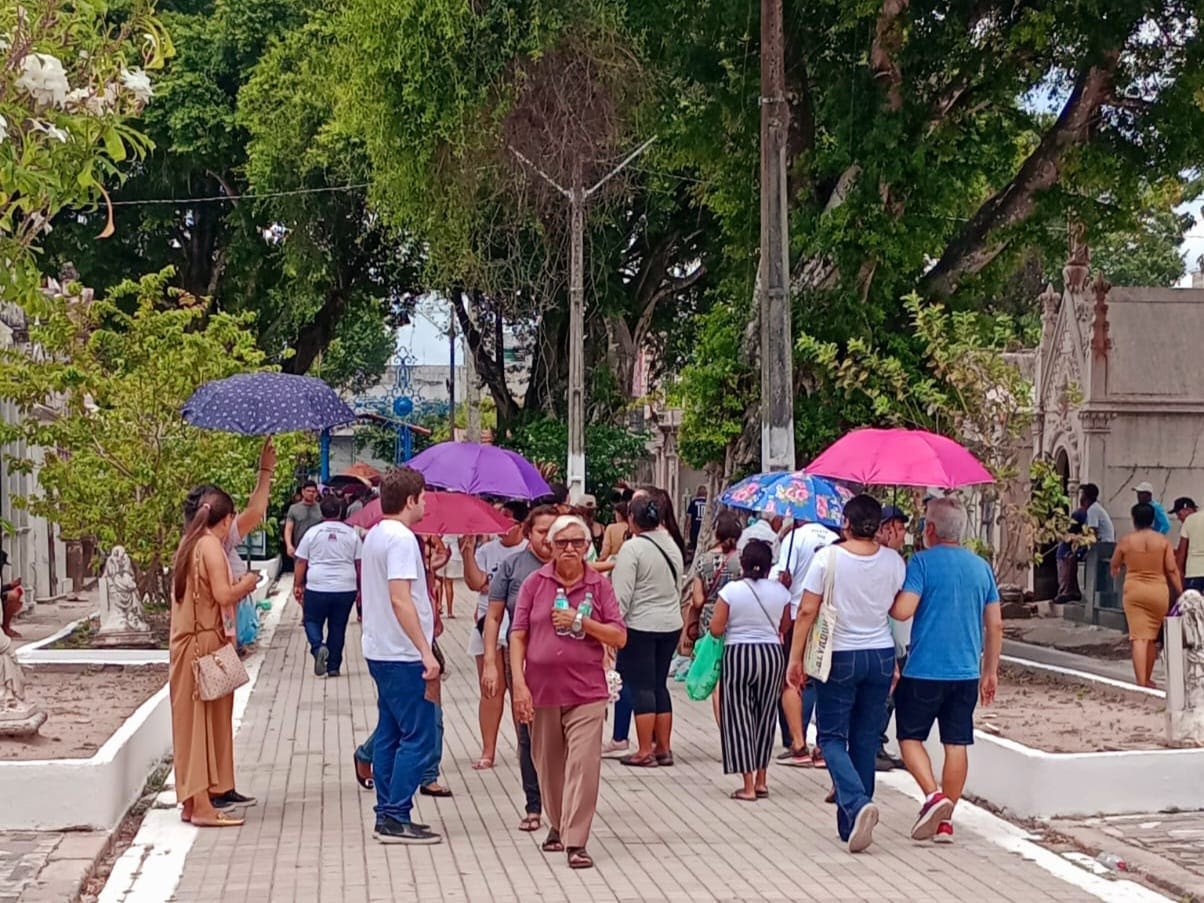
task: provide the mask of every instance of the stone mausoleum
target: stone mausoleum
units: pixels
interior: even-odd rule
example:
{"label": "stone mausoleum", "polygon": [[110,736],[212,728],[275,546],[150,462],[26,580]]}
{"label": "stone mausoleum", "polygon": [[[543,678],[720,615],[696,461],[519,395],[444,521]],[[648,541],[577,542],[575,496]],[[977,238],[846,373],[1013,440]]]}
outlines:
{"label": "stone mausoleum", "polygon": [[[1119,537],[1131,529],[1129,510],[1136,501],[1134,486],[1147,480],[1168,510],[1176,496],[1204,497],[1204,375],[1198,366],[1204,347],[1204,289],[1110,286],[1104,275],[1090,273],[1088,249],[1080,245],[1064,269],[1064,290],[1060,295],[1050,286],[1041,297],[1043,328],[1036,369],[1034,453],[1054,462],[1073,499],[1081,484],[1091,482],[1101,487],[1101,501],[1113,517]],[[1092,555],[1083,584],[1085,598],[1094,595],[1076,615],[1095,622],[1116,624],[1116,614],[1091,612],[1092,606],[1118,612],[1120,594],[1099,574],[1106,571],[1105,548]]]}

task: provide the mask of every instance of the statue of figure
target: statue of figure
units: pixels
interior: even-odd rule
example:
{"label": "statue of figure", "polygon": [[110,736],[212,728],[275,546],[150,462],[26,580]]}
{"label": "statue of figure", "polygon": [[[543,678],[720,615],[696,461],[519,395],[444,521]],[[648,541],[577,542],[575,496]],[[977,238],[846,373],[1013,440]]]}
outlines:
{"label": "statue of figure", "polygon": [[148,645],[153,642],[150,629],[145,619],[133,565],[126,550],[121,546],[115,546],[108,557],[99,583],[100,595],[100,625],[96,642],[100,645]]}
{"label": "statue of figure", "polygon": [[24,679],[22,670],[15,657],[15,645],[11,637],[0,632],[0,737],[20,737],[35,734],[46,719],[46,713],[32,704],[26,703],[24,697]]}
{"label": "statue of figure", "polygon": [[1168,664],[1167,707],[1169,739],[1174,743],[1204,745],[1204,596],[1194,590],[1186,590],[1175,605],[1179,616],[1176,620],[1181,626],[1181,638],[1168,628],[1167,660]]}

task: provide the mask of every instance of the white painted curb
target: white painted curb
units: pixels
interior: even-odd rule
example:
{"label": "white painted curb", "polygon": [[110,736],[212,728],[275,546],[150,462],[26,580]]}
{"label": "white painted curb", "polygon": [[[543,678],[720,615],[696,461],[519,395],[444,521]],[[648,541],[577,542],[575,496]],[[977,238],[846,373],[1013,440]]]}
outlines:
{"label": "white painted curb", "polygon": [[[186,858],[194,843],[199,829],[181,822],[173,792],[162,793],[158,803],[148,811],[132,844],[115,863],[99,899],[99,903],[159,903],[172,897],[183,873]],[[240,727],[264,658],[270,646],[281,616],[292,596],[292,577],[287,575],[281,581],[274,596],[272,609],[264,621],[257,652],[246,662],[250,681],[235,693],[233,720],[235,733]],[[168,780],[168,786],[174,786],[174,771]]]}

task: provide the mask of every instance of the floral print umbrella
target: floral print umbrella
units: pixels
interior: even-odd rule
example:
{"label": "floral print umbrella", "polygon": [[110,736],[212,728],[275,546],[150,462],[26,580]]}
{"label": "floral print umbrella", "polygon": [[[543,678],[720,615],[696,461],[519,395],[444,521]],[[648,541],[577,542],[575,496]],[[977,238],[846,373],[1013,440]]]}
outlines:
{"label": "floral print umbrella", "polygon": [[746,478],[727,490],[720,499],[727,506],[774,516],[790,517],[797,521],[815,522],[838,528],[842,521],[844,503],[853,497],[853,492],[826,479],[800,472],[790,473],[763,473]]}

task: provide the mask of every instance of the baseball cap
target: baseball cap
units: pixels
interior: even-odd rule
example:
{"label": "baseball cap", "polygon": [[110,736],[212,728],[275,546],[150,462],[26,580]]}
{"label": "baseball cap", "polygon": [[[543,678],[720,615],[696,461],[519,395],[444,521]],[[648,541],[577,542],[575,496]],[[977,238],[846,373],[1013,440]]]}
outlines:
{"label": "baseball cap", "polygon": [[1171,510],[1171,514],[1177,514],[1181,511],[1189,508],[1194,509],[1198,507],[1195,501],[1189,497],[1180,497],[1174,500],[1174,504]]}
{"label": "baseball cap", "polygon": [[884,524],[891,521],[899,520],[906,524],[909,522],[909,518],[899,507],[892,505],[887,505],[882,508],[881,524]]}
{"label": "baseball cap", "polygon": [[1155,491],[1153,486],[1148,482],[1143,482],[1134,487],[1134,491],[1138,493],[1148,493],[1153,495]]}

